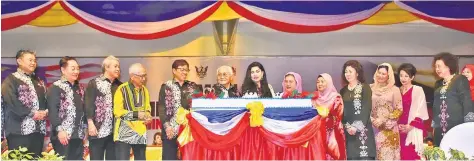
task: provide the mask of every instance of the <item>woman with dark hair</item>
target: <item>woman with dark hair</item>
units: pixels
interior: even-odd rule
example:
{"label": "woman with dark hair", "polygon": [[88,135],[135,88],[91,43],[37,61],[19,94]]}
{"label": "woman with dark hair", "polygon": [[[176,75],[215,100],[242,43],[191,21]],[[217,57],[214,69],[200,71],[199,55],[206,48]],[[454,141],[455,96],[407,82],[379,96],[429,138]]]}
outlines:
{"label": "woman with dark hair", "polygon": [[399,88],[395,86],[395,76],[391,65],[387,63],[383,63],[378,66],[374,76],[374,83],[370,85],[372,92],[372,107],[371,120],[374,128],[377,153],[377,160],[400,160],[400,145],[399,138],[398,119],[402,113],[403,108],[401,94]]}
{"label": "woman with dark hair", "polygon": [[161,147],[162,146],[161,131],[157,131],[154,135],[153,139],[154,138],[152,145],[153,146],[157,146]]}
{"label": "woman with dark hair", "polygon": [[80,71],[78,63],[75,58],[66,56],[66,57],[61,58],[59,64],[62,75],[60,80],[55,81],[49,88],[47,94],[47,102],[49,113],[49,119],[51,123],[51,141],[54,149],[59,155],[64,156],[66,160],[83,160],[83,140],[85,136],[87,121],[85,116],[84,101],[84,88],[79,83],[78,79]]}
{"label": "woman with dark hair", "polygon": [[248,67],[246,72],[246,76],[244,80],[244,82],[242,86],[242,92],[244,96],[247,95],[258,95],[258,97],[263,98],[273,98],[275,95],[274,91],[272,87],[267,81],[265,70],[262,64],[258,62],[252,62]]}
{"label": "woman with dark hair", "polygon": [[343,65],[342,78],[345,85],[340,91],[343,100],[344,108],[343,120],[342,121],[345,126],[345,133],[347,152],[347,160],[374,160],[376,156],[376,151],[374,135],[370,117],[372,106],[372,92],[370,87],[365,82],[363,78],[363,69],[361,64],[355,60],[349,60]]}
{"label": "woman with dark hair", "polygon": [[423,140],[424,135],[426,131],[424,127],[424,121],[429,119],[426,100],[424,92],[422,87],[411,84],[416,74],[416,69],[413,65],[408,63],[403,63],[398,69],[399,78],[402,85],[400,89],[402,96],[403,111],[398,121],[398,125],[400,133],[400,146],[401,160],[420,160],[424,149]]}
{"label": "woman with dark hair", "polygon": [[456,57],[449,53],[439,53],[434,57],[433,66],[436,73],[441,79],[436,81],[434,89],[433,118],[432,125],[434,129],[434,142],[435,146],[439,146],[444,134],[448,132],[451,128],[456,126],[465,122],[470,122],[474,121],[474,108],[472,104],[469,82],[465,76],[459,75],[457,74],[458,68],[458,61]]}

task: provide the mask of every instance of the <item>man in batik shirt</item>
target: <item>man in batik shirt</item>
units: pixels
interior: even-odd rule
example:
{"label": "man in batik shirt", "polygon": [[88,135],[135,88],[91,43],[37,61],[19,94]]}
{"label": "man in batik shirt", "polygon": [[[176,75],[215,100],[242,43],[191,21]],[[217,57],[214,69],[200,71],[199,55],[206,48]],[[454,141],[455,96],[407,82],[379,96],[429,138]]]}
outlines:
{"label": "man in batik shirt", "polygon": [[66,57],[61,58],[59,64],[62,75],[60,80],[55,81],[49,88],[47,94],[47,101],[49,112],[50,112],[49,119],[51,123],[51,142],[56,153],[57,153],[61,156],[65,156],[64,160],[83,160],[83,140],[85,137],[87,125],[84,106],[84,88],[79,83],[78,79],[80,71],[78,63],[75,58],[66,56]]}
{"label": "man in batik shirt", "polygon": [[234,73],[232,67],[228,66],[222,66],[217,69],[217,84],[213,85],[213,89],[217,97],[221,98],[225,98],[240,97],[240,94],[237,88],[237,84],[232,84],[234,77]]}
{"label": "man in batik shirt", "polygon": [[173,79],[165,82],[160,88],[159,99],[159,115],[160,119],[163,124],[162,133],[163,146],[162,159],[165,160],[178,160],[178,147],[177,138],[179,127],[178,123],[176,121],[176,115],[178,107],[182,107],[186,109],[190,109],[190,102],[192,98],[193,93],[198,89],[196,83],[186,80],[186,78],[189,72],[189,65],[187,61],[181,59],[173,62],[172,67]]}
{"label": "man in batik shirt", "polygon": [[147,140],[147,131],[146,126],[151,120],[151,108],[149,94],[147,88],[145,87],[146,77],[146,70],[142,64],[137,63],[132,65],[129,69],[130,81],[126,82],[119,86],[114,95],[114,115],[116,119],[114,130],[114,135],[116,158],[118,160],[130,160],[130,149],[133,148],[134,160],[145,160]]}
{"label": "man in batik shirt", "polygon": [[102,62],[102,68],[103,74],[96,78],[90,80],[86,90],[85,99],[85,105],[88,124],[90,159],[93,160],[104,160],[104,152],[106,151],[105,156],[106,160],[115,160],[115,153],[113,137],[113,122],[114,118],[113,113],[113,95],[121,83],[119,79],[120,73],[120,67],[119,60],[113,56],[109,56]]}
{"label": "man in batik shirt", "polygon": [[3,81],[1,90],[3,99],[2,106],[5,106],[4,112],[5,118],[4,132],[8,142],[8,149],[12,150],[17,149],[20,147],[25,147],[37,157],[41,154],[44,141],[44,136],[46,133],[46,124],[45,120],[47,115],[45,93],[46,90],[43,82],[34,72],[37,66],[36,57],[35,52],[24,50],[20,50],[16,56],[18,67],[17,72],[11,74]]}

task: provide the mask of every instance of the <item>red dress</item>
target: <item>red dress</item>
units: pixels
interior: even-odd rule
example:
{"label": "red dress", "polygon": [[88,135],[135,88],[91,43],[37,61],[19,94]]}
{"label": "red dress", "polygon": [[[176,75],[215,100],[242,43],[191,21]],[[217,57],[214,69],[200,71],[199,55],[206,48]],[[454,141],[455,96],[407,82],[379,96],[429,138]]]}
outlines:
{"label": "red dress", "polygon": [[[412,99],[412,95],[413,87],[412,88],[408,90],[405,94],[402,94],[403,112],[398,121],[398,124],[405,124],[403,125],[409,124],[414,127],[412,128],[417,128],[423,130],[424,130],[424,126],[423,122],[421,118],[416,117],[412,122],[408,123],[408,119],[411,106]],[[407,136],[407,133],[404,133],[400,132],[400,136],[401,156],[401,160],[419,160],[420,158],[415,150],[415,145],[411,144],[407,146],[405,144]]]}

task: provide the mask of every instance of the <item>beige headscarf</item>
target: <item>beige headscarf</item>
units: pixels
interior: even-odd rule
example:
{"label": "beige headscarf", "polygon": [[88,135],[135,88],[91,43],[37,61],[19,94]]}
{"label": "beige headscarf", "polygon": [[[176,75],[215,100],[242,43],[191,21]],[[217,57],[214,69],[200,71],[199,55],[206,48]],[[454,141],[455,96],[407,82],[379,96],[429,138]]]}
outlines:
{"label": "beige headscarf", "polygon": [[[395,77],[393,69],[391,65],[387,63],[383,63],[379,65],[378,64],[377,70],[376,70],[373,78],[374,80],[374,82],[371,87],[374,89],[379,90],[383,88],[388,88],[388,89],[392,88],[395,84]],[[387,85],[382,87],[380,87],[380,85],[377,81],[378,70],[380,67],[381,66],[387,66],[388,68],[388,76]]]}

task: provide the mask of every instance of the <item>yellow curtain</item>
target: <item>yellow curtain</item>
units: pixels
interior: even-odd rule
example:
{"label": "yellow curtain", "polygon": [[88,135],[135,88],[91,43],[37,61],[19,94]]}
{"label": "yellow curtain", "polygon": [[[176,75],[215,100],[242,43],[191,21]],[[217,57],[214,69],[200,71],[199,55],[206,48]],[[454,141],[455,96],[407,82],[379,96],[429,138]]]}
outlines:
{"label": "yellow curtain", "polygon": [[59,3],[56,3],[52,8],[39,17],[27,24],[34,26],[41,27],[56,27],[70,25],[78,22],[79,21],[72,16],[66,11],[65,11]]}
{"label": "yellow curtain", "polygon": [[393,2],[387,4],[382,8],[383,9],[368,19],[360,23],[360,24],[367,25],[387,25],[392,24],[403,23],[412,21],[417,20],[419,19],[407,11],[404,10],[400,8]]}
{"label": "yellow curtain", "polygon": [[227,2],[223,2],[219,8],[209,17],[205,20],[208,21],[225,20],[233,19],[237,18],[241,18],[243,16],[241,16],[234,11],[228,6]]}

